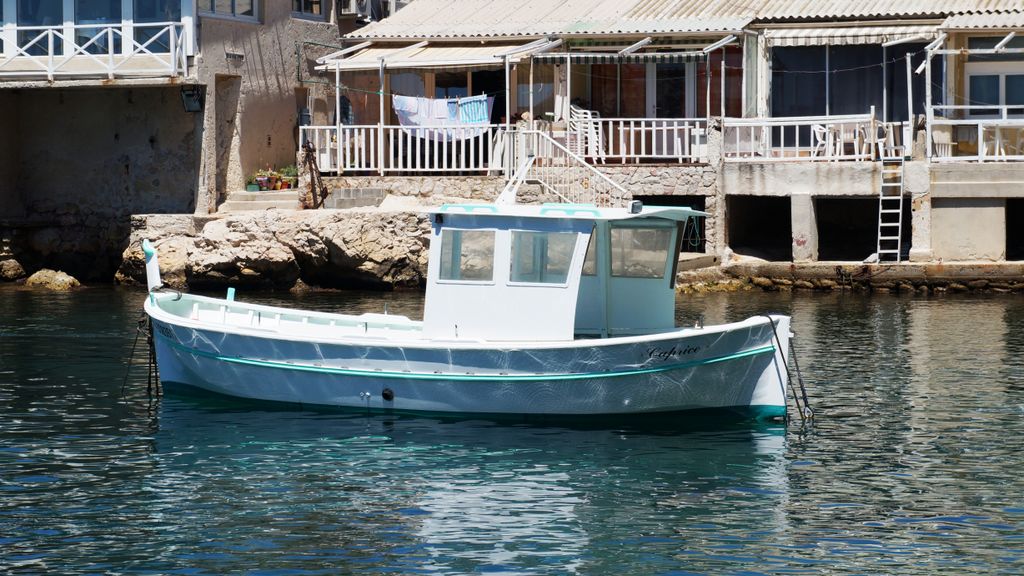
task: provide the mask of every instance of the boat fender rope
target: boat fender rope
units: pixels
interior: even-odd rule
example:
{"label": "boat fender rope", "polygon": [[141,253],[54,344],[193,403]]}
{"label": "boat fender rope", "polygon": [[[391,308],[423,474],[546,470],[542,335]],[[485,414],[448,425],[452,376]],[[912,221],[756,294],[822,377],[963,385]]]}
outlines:
{"label": "boat fender rope", "polygon": [[[795,389],[792,385],[792,376],[787,363],[783,362],[783,366],[785,370],[788,384],[791,389],[798,413],[803,421],[813,417],[813,412],[809,405],[809,401],[804,383],[797,359],[794,345],[790,349],[797,375],[798,384],[800,388],[802,399],[802,404]],[[783,346],[779,337],[774,319],[768,314],[762,315],[767,318],[772,328],[774,338],[781,354]]]}

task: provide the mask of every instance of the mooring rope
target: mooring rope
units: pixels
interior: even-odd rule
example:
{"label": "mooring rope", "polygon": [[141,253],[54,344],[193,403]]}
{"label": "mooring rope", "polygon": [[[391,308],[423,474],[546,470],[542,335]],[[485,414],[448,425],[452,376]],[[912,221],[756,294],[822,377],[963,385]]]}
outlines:
{"label": "mooring rope", "polygon": [[[795,405],[802,421],[813,418],[813,412],[809,405],[809,401],[799,365],[796,355],[795,347],[790,345],[790,351],[794,361],[794,366],[796,370],[798,382],[803,402],[801,407],[801,402],[796,390],[792,385],[792,376],[787,363],[783,361],[783,366],[786,372],[787,384],[792,391]],[[776,325],[773,318],[767,314],[763,314],[770,322],[776,343],[784,358],[783,346],[777,331]]]}

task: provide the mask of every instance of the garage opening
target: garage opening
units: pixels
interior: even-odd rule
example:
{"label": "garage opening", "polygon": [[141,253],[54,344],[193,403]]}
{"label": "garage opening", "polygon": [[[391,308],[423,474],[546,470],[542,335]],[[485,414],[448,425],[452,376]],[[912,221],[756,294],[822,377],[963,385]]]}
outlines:
{"label": "garage opening", "polygon": [[727,196],[727,244],[735,253],[775,261],[790,261],[792,257],[791,203],[788,197]]}
{"label": "garage opening", "polygon": [[1024,198],[1010,198],[1006,200],[1006,259],[1016,261],[1024,260]]}
{"label": "garage opening", "polygon": [[[818,240],[818,259],[824,261],[863,261],[877,251],[879,200],[873,197],[864,198],[819,198],[815,199]],[[901,251],[904,257],[909,253],[911,234],[911,217],[909,200],[905,199],[903,205],[901,241]],[[888,232],[895,233],[894,229]]]}
{"label": "garage opening", "polygon": [[[667,196],[663,195],[651,196],[634,195],[633,199],[641,201],[644,205],[661,206],[674,206],[685,207],[696,210],[704,211],[706,206],[706,196]],[[684,241],[682,247],[682,252],[693,252],[704,253],[706,246],[706,232],[707,218],[699,218],[688,223],[687,228],[684,233]]]}

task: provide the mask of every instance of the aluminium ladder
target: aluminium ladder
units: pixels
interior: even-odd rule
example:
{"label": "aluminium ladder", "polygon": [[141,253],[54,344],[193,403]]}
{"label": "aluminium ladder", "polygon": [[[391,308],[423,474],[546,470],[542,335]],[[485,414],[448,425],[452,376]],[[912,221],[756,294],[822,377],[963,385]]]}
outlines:
{"label": "aluminium ladder", "polygon": [[879,191],[878,229],[876,254],[878,262],[889,261],[900,262],[902,258],[902,251],[904,177],[905,161],[902,147],[896,147],[891,154],[882,157],[882,170]]}

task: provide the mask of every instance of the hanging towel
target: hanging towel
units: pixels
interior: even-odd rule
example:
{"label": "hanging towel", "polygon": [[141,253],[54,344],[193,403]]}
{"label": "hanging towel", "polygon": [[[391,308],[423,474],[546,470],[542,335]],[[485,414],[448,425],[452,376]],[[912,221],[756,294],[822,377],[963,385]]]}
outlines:
{"label": "hanging towel", "polygon": [[458,121],[463,124],[484,124],[489,123],[494,98],[482,95],[459,99],[458,104]]}

